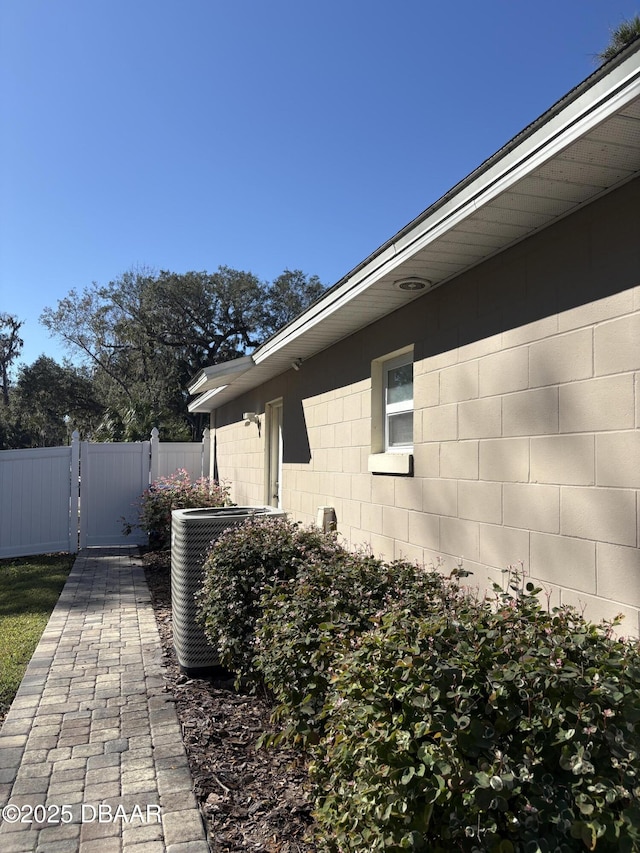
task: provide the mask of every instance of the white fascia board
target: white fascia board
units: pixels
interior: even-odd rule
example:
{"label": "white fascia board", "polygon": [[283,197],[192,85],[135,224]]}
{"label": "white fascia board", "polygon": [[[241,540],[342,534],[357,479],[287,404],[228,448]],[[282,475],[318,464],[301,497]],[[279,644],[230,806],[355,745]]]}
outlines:
{"label": "white fascia board", "polygon": [[252,356],[243,356],[239,358],[204,368],[193,378],[188,386],[188,392],[192,395],[202,391],[206,391],[217,388],[221,385],[228,384],[230,379],[235,378],[247,372],[254,364]]}
{"label": "white fascia board", "polygon": [[188,405],[188,412],[207,412],[211,411],[213,407],[209,405],[212,398],[227,388],[229,385],[221,385],[221,386],[208,391],[200,395]]}
{"label": "white fascia board", "polygon": [[[522,152],[517,148],[484,175],[482,185],[471,184],[465,193],[452,200],[458,202],[453,210],[442,210],[440,216],[420,235],[411,235],[396,257],[406,260],[407,256],[425,247],[476,211],[508,190],[516,183],[559,154],[570,145],[585,135],[603,121],[640,95],[640,68],[637,64],[628,86],[622,92],[617,84],[606,92],[596,106],[592,97],[587,98],[588,110],[579,101],[588,97],[587,93],[570,107],[576,107],[567,116],[564,111],[555,118],[562,122],[558,128],[556,120],[552,119],[526,140],[526,151]],[[591,89],[588,95],[593,96]]]}
{"label": "white fascia board", "polygon": [[[258,348],[253,354],[254,362],[258,364],[312,328],[319,322],[327,318],[349,301],[371,285],[371,271],[368,266],[357,270],[339,286],[329,292],[273,337]],[[395,250],[392,246],[377,255],[375,259],[378,264],[391,259],[395,256]]]}
{"label": "white fascia board", "polygon": [[[514,138],[501,156],[499,151],[476,170],[478,174],[463,181],[459,191],[435,204],[431,215],[428,208],[413,227],[409,225],[361,266],[290,324],[254,352],[253,360],[259,364],[324,320],[362,293],[378,280],[496,197],[508,190],[518,181],[552,158],[640,94],[640,54],[637,49],[626,59],[601,78],[576,95],[568,94],[563,100],[571,99],[564,107],[560,101],[554,114],[552,107],[548,118],[543,114],[533,125]],[[518,136],[523,134],[525,138],[518,142]]]}

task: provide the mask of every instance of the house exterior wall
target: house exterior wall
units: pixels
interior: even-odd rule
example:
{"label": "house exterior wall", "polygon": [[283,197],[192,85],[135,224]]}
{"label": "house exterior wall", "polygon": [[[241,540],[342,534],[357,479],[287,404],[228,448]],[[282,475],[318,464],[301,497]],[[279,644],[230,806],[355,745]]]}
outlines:
{"label": "house exterior wall", "polygon": [[[242,422],[242,411],[264,412],[267,402],[281,397],[284,403],[282,504],[293,519],[312,524],[320,505],[335,506],[339,533],[353,545],[368,543],[376,554],[431,563],[441,558],[450,569],[461,559],[480,588],[503,580],[503,568],[518,563],[549,592],[551,605],[565,603],[584,607],[592,620],[625,613],[624,633],[638,634],[640,601],[640,180],[635,180],[302,364],[214,413],[219,477],[231,482],[235,502],[252,504],[265,502],[265,430]],[[410,344],[414,346],[414,476],[368,474],[367,462],[371,449],[371,361]]]}

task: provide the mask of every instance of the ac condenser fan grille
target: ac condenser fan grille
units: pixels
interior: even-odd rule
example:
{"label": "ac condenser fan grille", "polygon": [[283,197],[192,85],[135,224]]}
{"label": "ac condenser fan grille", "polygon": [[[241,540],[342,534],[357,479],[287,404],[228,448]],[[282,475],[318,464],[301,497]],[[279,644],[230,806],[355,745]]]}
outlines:
{"label": "ac condenser fan grille", "polygon": [[204,562],[212,544],[224,530],[244,523],[248,518],[257,514],[275,517],[287,515],[282,510],[266,507],[238,507],[176,510],[172,512],[171,563],[171,587],[174,646],[179,665],[184,671],[210,669],[220,665],[215,651],[208,642],[202,626],[197,617],[198,609],[195,597],[202,585]]}

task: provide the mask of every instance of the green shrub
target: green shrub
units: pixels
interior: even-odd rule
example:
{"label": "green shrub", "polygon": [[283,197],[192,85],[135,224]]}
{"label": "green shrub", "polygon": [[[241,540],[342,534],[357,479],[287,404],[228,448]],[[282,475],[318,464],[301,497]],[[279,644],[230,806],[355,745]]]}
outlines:
{"label": "green shrub", "polygon": [[554,851],[640,851],[640,783],[638,776],[640,745],[640,650],[638,644],[614,638],[612,630],[617,624],[595,626],[570,609],[542,610],[535,589],[521,590],[517,582],[509,593],[499,593],[495,602],[478,601],[454,588],[449,605],[418,618],[405,607],[388,612],[339,662],[325,708],[325,735],[314,751],[311,773],[317,789],[316,816],[320,849],[327,851],[460,851],[498,853],[550,853]]}
{"label": "green shrub", "polygon": [[436,571],[427,572],[413,564],[401,561],[387,564],[367,553],[337,549],[328,560],[314,558],[301,567],[295,577],[267,587],[260,603],[260,614],[256,628],[256,664],[277,703],[272,719],[285,727],[277,736],[265,738],[266,742],[277,743],[283,738],[303,745],[315,742],[321,730],[321,714],[335,660],[353,647],[359,635],[372,627],[372,622],[395,603],[402,601],[416,613],[422,613],[442,601],[446,583],[442,575]]}
{"label": "green shrub", "polygon": [[337,553],[346,551],[337,542],[335,534],[326,534],[314,527],[306,528],[285,519],[255,516],[243,524],[227,530],[214,543],[204,564],[204,581],[198,597],[200,616],[209,641],[218,651],[221,664],[237,674],[237,678],[257,682],[262,680],[255,666],[256,645],[255,625],[260,613],[260,599],[268,585],[293,578],[308,561],[324,561],[331,564]]}
{"label": "green shrub", "polygon": [[192,481],[186,469],[179,469],[169,477],[160,477],[144,492],[138,501],[139,516],[137,525],[125,525],[125,532],[130,533],[134,526],[141,529],[149,536],[150,547],[156,549],[168,548],[171,540],[171,510],[204,507],[219,507],[232,505],[229,499],[229,487],[205,477]]}

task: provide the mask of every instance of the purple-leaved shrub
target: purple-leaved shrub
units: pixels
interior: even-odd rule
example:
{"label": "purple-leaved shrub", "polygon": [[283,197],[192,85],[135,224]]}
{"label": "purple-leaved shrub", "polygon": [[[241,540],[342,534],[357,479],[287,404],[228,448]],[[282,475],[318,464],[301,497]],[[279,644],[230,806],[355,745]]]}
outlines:
{"label": "purple-leaved shrub", "polygon": [[229,496],[229,486],[204,477],[192,481],[186,469],[179,469],[168,477],[157,478],[138,500],[138,522],[134,525],[125,524],[125,532],[130,533],[134,527],[141,529],[149,536],[149,546],[154,549],[164,549],[169,547],[171,535],[171,512],[176,509],[207,507],[220,507],[232,505]]}
{"label": "purple-leaved shrub", "polygon": [[363,550],[353,552],[341,548],[333,554],[331,560],[314,558],[302,566],[294,578],[277,582],[267,587],[260,601],[260,613],[256,627],[256,666],[277,703],[272,718],[281,731],[263,739],[269,743],[277,743],[284,739],[296,744],[309,745],[317,741],[323,729],[322,711],[336,661],[358,644],[360,635],[369,629],[386,612],[402,601],[411,612],[422,614],[433,608],[441,610],[451,592],[451,585],[439,571],[428,571],[407,561],[386,562]]}
{"label": "purple-leaved shrub", "polygon": [[338,543],[335,534],[327,534],[314,527],[307,528],[283,518],[272,518],[255,516],[241,525],[224,531],[213,544],[204,565],[204,582],[198,597],[200,617],[209,641],[217,651],[222,665],[236,673],[237,677],[256,684],[262,682],[262,676],[256,668],[256,648],[255,625],[261,611],[260,601],[265,589],[275,583],[295,578],[300,569],[310,561],[333,562],[338,554],[347,554],[346,550]]}
{"label": "purple-leaved shrub", "polygon": [[316,787],[316,825],[319,850],[333,853],[413,850],[437,853],[549,853],[592,850],[629,853],[640,850],[640,646],[613,636],[619,620],[595,626],[570,607],[544,611],[533,587],[523,589],[517,581],[506,594],[497,589],[495,600],[477,600],[456,590],[452,608],[432,609],[421,618],[401,606],[393,608],[339,660],[324,710],[324,737],[315,750],[310,772]]}
{"label": "purple-leaved shrub", "polygon": [[512,569],[507,590],[482,598],[459,582],[466,573],[460,567],[449,576],[402,562],[386,563],[368,553],[348,551],[331,535],[281,519],[256,518],[225,532],[211,548],[199,601],[206,632],[225,665],[254,684],[264,684],[275,700],[274,719],[281,731],[263,739],[266,743],[291,742],[306,750],[315,797],[315,841],[321,853],[398,853],[409,850],[437,853],[572,853],[585,850],[630,853],[640,850],[640,644],[615,636],[620,621],[595,625],[571,608],[544,609],[537,590]]}

